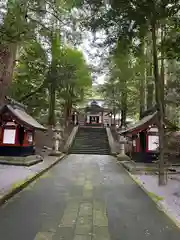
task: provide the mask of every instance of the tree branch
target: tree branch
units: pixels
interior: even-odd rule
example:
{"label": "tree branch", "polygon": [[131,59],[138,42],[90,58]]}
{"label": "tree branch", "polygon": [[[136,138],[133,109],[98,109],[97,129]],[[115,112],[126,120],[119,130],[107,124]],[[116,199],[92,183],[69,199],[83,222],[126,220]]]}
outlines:
{"label": "tree branch", "polygon": [[46,87],[47,81],[45,80],[42,84],[42,85],[32,92],[29,93],[21,98],[19,101],[22,102],[26,100],[40,91],[44,88]]}

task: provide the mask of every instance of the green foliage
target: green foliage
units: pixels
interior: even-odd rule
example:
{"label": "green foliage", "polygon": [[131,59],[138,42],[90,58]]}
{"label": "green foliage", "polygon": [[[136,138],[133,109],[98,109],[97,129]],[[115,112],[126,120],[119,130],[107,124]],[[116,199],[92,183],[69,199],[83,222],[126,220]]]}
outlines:
{"label": "green foliage", "polygon": [[180,58],[180,49],[179,45],[180,37],[179,35],[180,31],[180,19],[178,15],[179,14],[177,14],[172,17],[166,20],[165,23],[165,30],[166,34],[163,40],[162,47],[161,51],[162,50],[163,50],[167,59],[177,59],[179,62]]}
{"label": "green foliage", "polygon": [[3,13],[2,22],[0,26],[0,37],[2,41],[7,42],[20,42],[33,37],[34,35],[34,31],[37,27],[37,23],[35,20],[39,19],[39,22],[42,17],[43,17],[44,13],[44,9],[45,3],[47,1],[41,0],[8,0],[7,3],[2,6],[4,10]]}
{"label": "green foliage", "polygon": [[86,64],[83,56],[82,53],[75,49],[72,49],[68,47],[66,47],[62,50],[61,54],[60,63],[60,68],[59,68],[61,79],[62,88],[59,89],[60,94],[63,98],[65,100],[71,101],[73,105],[84,100],[83,99],[85,93],[91,85],[92,84],[90,75],[88,67]]}
{"label": "green foliage", "polygon": [[[68,47],[64,44],[64,40],[69,40],[71,44],[75,44],[76,40],[79,39],[76,30],[75,39],[73,39],[73,33],[75,24],[71,18],[73,9],[80,1],[66,1],[58,0],[54,1],[44,0],[7,0],[4,4],[0,3],[1,22],[0,27],[0,33],[1,43],[0,50],[13,41],[18,47],[18,51],[12,85],[9,90],[9,94],[17,100],[21,101],[28,106],[30,113],[37,117],[47,114],[48,107],[52,124],[54,123],[56,103],[63,105],[64,109],[68,108],[69,113],[73,105],[83,100],[84,96],[91,85],[91,80],[90,71],[83,57],[82,53],[73,48]],[[0,52],[0,61],[1,59],[1,50]],[[7,59],[9,54],[7,50]]]}
{"label": "green foliage", "polygon": [[65,46],[61,47],[59,42],[54,45],[52,53],[52,59],[50,63],[48,57],[48,56],[40,43],[34,40],[25,44],[23,48],[20,49],[18,62],[17,62],[14,74],[14,79],[10,89],[11,96],[18,100],[24,99],[23,102],[28,105],[28,108],[34,116],[40,116],[40,114],[45,114],[49,104],[48,92],[47,91],[52,84],[55,84],[55,88],[57,92],[57,97],[61,99],[60,103],[63,103],[64,108],[67,102],[71,101],[71,106],[79,102],[83,101],[84,96],[91,85],[91,79],[89,70],[87,66],[83,57],[82,53],[75,49],[70,48]]}
{"label": "green foliage", "polygon": [[[82,13],[82,25],[86,28],[93,32],[104,31],[106,35],[103,42],[102,40],[99,45],[107,46],[111,49],[116,48],[118,42],[121,44],[121,52],[125,52],[130,50],[131,48],[135,55],[138,53],[141,46],[142,39],[147,36],[152,29],[151,27],[153,22],[160,24],[165,21],[165,22],[170,21],[173,23],[174,27],[169,29],[168,32],[171,31],[171,34],[166,45],[169,45],[164,47],[168,51],[169,58],[173,54],[179,52],[178,45],[180,44],[173,44],[179,42],[179,34],[174,34],[179,32],[179,15],[177,14],[180,8],[180,4],[178,0],[173,0],[151,1],[147,0],[143,1],[120,0],[108,1],[109,2],[98,0],[100,1],[95,1],[83,0],[81,8],[86,12],[85,17]],[[176,40],[174,39],[174,35],[176,35]]]}
{"label": "green foliage", "polygon": [[[36,41],[32,40],[33,41],[26,43],[19,53],[19,59],[16,65],[14,73],[14,79],[10,88],[10,95],[17,100],[21,101],[24,97],[32,92],[36,91],[44,82],[46,80],[48,59],[46,54],[40,43]],[[28,107],[28,108],[32,114],[38,116],[41,111],[46,110],[48,101],[47,100],[47,94],[45,88],[42,88],[37,94],[33,95],[29,98],[28,98],[23,101]]]}
{"label": "green foliage", "polygon": [[[146,61],[152,60],[152,54],[145,59],[144,53],[142,53],[142,46],[146,37],[152,34],[150,32],[153,22],[157,23],[158,29],[162,22],[165,26],[166,36],[157,47],[159,52],[164,51],[166,57],[179,59],[180,50],[178,46],[179,38],[179,17],[177,13],[180,5],[179,1],[175,0],[150,1],[146,0],[142,2],[138,1],[125,0],[119,1],[120,0],[109,1],[108,5],[105,1],[97,1],[83,0],[69,1],[58,0],[54,1],[46,0],[9,0],[0,6],[0,12],[2,16],[0,28],[0,37],[3,44],[11,41],[18,42],[19,49],[18,60],[15,70],[13,83],[10,90],[12,96],[18,100],[23,100],[35,115],[46,111],[47,107],[51,108],[51,114],[56,111],[56,103],[68,111],[75,105],[82,101],[87,94],[89,94],[89,89],[92,84],[90,73],[90,69],[87,65],[81,52],[64,44],[64,40],[74,46],[80,40],[79,29],[80,25],[89,29],[93,32],[100,31],[105,33],[107,37],[99,43],[102,46],[106,45],[110,48],[109,66],[109,72],[104,85],[100,87],[100,92],[106,99],[109,105],[113,107],[116,112],[121,110],[125,104],[129,115],[133,115],[139,111],[139,100],[140,78],[143,79],[144,75],[144,69],[148,67]],[[173,88],[175,83],[178,93],[179,89],[178,82],[179,74],[177,73],[176,80],[171,81],[169,88]],[[152,38],[148,40],[152,43]]]}
{"label": "green foliage", "polygon": [[108,78],[106,80],[105,84],[103,84],[100,88],[100,90],[105,98],[110,108],[114,108],[114,112],[118,113],[124,109],[129,116],[133,116],[137,113],[138,109],[138,96],[139,98],[138,92],[137,81],[135,77],[137,69],[136,70],[136,65],[132,62],[132,58],[133,59],[131,55],[127,53],[126,54],[122,53],[121,53],[118,48],[117,50],[110,58],[110,67],[109,65],[110,70]]}

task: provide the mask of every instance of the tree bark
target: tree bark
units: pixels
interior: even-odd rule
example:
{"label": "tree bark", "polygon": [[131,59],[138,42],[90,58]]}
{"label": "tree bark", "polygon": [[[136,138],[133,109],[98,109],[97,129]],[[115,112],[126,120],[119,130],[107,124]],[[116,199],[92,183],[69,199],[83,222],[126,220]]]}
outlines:
{"label": "tree bark", "polygon": [[140,51],[139,58],[140,71],[139,86],[139,100],[140,98],[139,105],[139,119],[143,118],[142,117],[143,112],[144,114],[145,108],[145,76],[146,78],[145,73],[145,56],[144,49],[145,45],[144,47],[145,42],[144,41],[144,37],[141,37]]}
{"label": "tree bark", "polygon": [[147,109],[149,109],[153,107],[154,92],[154,84],[152,83],[147,83],[147,87],[145,88],[147,88],[147,92],[146,105]]}
{"label": "tree bark", "polygon": [[113,102],[113,124],[115,127],[116,123],[116,110],[115,97],[115,87],[114,85],[112,90]]}
{"label": "tree bark", "polygon": [[164,100],[165,90],[165,68],[164,66],[165,56],[163,44],[165,43],[163,43],[164,39],[164,24],[161,24],[161,80],[160,78],[162,86],[161,92],[163,97],[162,96],[163,111],[165,116],[165,104]]}
{"label": "tree bark", "polygon": [[163,105],[164,99],[163,92],[163,87],[162,80],[159,75],[158,63],[157,50],[157,41],[156,28],[156,24],[157,24],[155,19],[153,19],[151,25],[152,29],[152,33],[153,53],[153,68],[155,85],[156,101],[157,105],[158,117],[158,121],[159,139],[159,185],[165,185],[166,183],[165,173],[164,156],[164,139],[165,135],[164,126],[164,116]]}
{"label": "tree bark", "polygon": [[55,120],[55,115],[56,99],[56,90],[55,83],[53,81],[50,83],[49,92],[49,108],[48,121],[48,125],[53,126],[55,126],[56,121]]}
{"label": "tree bark", "polygon": [[51,56],[52,54],[51,66],[49,76],[48,78],[50,79],[49,90],[50,97],[49,100],[49,109],[48,124],[52,126],[55,126],[56,124],[56,118],[55,114],[56,104],[56,96],[57,78],[57,66],[59,57],[58,53],[60,46],[59,47],[60,41],[60,35],[58,30],[57,29],[57,21],[53,19],[54,23],[54,31],[52,31],[50,40],[51,42]]}
{"label": "tree bark", "polygon": [[16,55],[17,51],[18,44],[16,43],[8,43],[8,45],[1,45],[0,48],[0,105],[3,105],[5,101],[5,97],[7,93],[8,88],[12,81],[12,77],[14,68]]}
{"label": "tree bark", "polygon": [[153,73],[153,65],[152,60],[153,62],[152,51],[152,36],[148,34],[148,37],[146,41],[146,94],[146,109],[149,109],[153,107],[154,97],[154,90]]}
{"label": "tree bark", "polygon": [[121,123],[120,128],[125,127],[126,127],[127,110],[127,82],[125,79],[123,85],[123,89],[121,97]]}
{"label": "tree bark", "polygon": [[140,98],[140,104],[139,115],[139,119],[143,118],[142,117],[143,112],[144,114],[145,108],[145,78],[141,77],[140,80],[140,87],[139,91],[141,92],[139,92],[140,96],[139,94]]}
{"label": "tree bark", "polygon": [[64,123],[67,127],[69,123],[69,118],[71,113],[72,107],[72,101],[68,100],[69,101],[66,101],[64,108]]}
{"label": "tree bark", "polygon": [[126,127],[126,123],[127,113],[127,109],[122,109],[121,112],[121,123],[120,128],[125,127]]}

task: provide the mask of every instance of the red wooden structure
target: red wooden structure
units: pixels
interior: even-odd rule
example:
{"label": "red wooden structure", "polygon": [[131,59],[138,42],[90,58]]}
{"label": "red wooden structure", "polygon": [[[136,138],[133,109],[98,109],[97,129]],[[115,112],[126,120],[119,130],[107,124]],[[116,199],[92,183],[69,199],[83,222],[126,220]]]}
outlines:
{"label": "red wooden structure", "polygon": [[11,102],[11,104],[4,105],[1,109],[0,112],[0,156],[26,156],[31,155],[35,153],[35,131],[36,129],[45,131],[47,129],[45,128],[29,115],[25,112],[25,109],[23,105],[16,102]]}
{"label": "red wooden structure", "polygon": [[[134,161],[141,162],[152,162],[152,161],[157,159],[159,151],[158,152],[159,144],[159,137],[157,125],[157,112],[155,112],[143,118],[138,122],[132,126],[121,132],[119,133],[123,135],[129,140],[125,148],[126,154],[130,156]],[[166,124],[168,125],[170,124],[166,119]]]}

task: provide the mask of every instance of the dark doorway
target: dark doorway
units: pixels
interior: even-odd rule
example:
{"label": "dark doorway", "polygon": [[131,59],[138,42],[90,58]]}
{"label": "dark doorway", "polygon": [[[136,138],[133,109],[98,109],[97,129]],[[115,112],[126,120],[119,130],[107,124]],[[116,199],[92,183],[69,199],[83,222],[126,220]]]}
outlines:
{"label": "dark doorway", "polygon": [[90,116],[90,123],[99,123],[99,116]]}
{"label": "dark doorway", "polygon": [[75,119],[75,115],[73,113],[72,115],[72,123],[74,123]]}
{"label": "dark doorway", "polygon": [[24,127],[19,126],[19,127],[18,131],[19,129],[18,134],[18,140],[20,145],[22,146],[24,141]]}
{"label": "dark doorway", "polygon": [[141,151],[144,152],[146,151],[146,132],[142,131],[140,134],[140,141]]}

